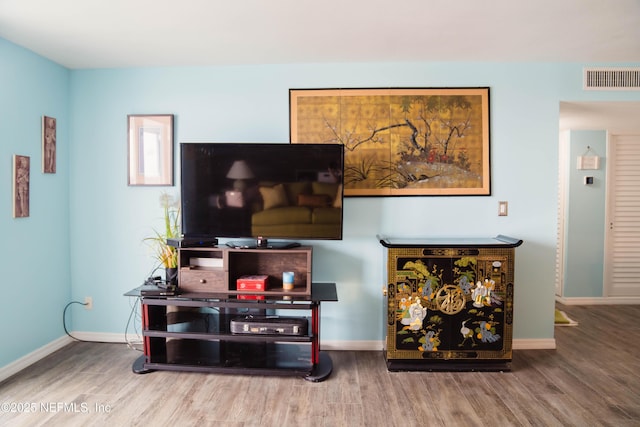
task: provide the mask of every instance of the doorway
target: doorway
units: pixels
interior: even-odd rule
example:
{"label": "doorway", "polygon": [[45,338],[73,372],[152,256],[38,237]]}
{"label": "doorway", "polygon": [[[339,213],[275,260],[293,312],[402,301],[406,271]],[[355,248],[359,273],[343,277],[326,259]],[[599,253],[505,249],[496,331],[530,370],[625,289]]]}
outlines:
{"label": "doorway", "polygon": [[[563,245],[565,229],[565,202],[567,197],[564,191],[571,191],[563,186],[563,180],[568,172],[569,160],[561,147],[570,130],[605,130],[608,136],[607,143],[607,152],[604,163],[607,170],[606,188],[605,217],[600,229],[604,231],[602,289],[601,297],[593,298],[572,298],[576,304],[585,303],[603,303],[640,302],[640,272],[640,203],[640,181],[634,182],[636,171],[640,175],[640,156],[633,158],[627,150],[623,153],[609,152],[614,143],[622,148],[640,151],[640,124],[637,119],[640,115],[640,102],[560,102],[560,133],[558,223],[558,233],[556,263],[556,295],[564,300],[563,291],[564,287],[563,280],[566,249]],[[638,204],[624,207],[626,213],[629,209],[639,215],[638,223],[630,227],[620,218],[621,201],[616,199],[629,197],[621,189],[628,184],[620,181],[629,181],[631,186],[639,189],[639,193],[633,196]],[[614,164],[616,158],[625,164],[623,170],[619,164]],[[625,165],[630,161],[637,162],[629,166]],[[634,228],[639,230],[637,236]]]}

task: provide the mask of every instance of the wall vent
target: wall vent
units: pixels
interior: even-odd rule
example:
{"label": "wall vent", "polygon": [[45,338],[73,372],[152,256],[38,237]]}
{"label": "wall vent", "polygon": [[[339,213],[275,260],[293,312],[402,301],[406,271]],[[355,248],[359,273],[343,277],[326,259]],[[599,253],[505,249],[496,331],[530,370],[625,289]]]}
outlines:
{"label": "wall vent", "polygon": [[583,88],[586,90],[640,90],[640,68],[615,68],[610,67],[606,68],[584,68]]}

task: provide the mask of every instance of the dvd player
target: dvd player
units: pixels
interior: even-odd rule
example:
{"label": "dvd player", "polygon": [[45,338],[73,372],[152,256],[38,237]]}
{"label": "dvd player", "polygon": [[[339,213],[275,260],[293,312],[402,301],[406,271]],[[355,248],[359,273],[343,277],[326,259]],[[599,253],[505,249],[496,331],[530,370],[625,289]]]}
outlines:
{"label": "dvd player", "polygon": [[204,247],[213,247],[217,246],[218,242],[218,238],[203,238],[185,237],[180,238],[167,238],[167,245],[177,248]]}

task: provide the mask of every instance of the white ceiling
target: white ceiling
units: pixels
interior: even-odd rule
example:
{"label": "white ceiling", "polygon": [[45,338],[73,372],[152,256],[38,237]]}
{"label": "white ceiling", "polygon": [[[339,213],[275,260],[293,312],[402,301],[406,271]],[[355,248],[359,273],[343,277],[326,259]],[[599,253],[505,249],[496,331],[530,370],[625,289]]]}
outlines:
{"label": "white ceiling", "polygon": [[271,0],[0,0],[0,36],[69,68],[99,68],[161,66],[384,61],[490,61],[575,62],[640,62],[640,0],[538,0],[534,1],[500,0]]}
{"label": "white ceiling", "polygon": [[[514,0],[276,0],[69,0],[0,0],[0,37],[22,46],[71,69],[132,67],[350,62],[456,61],[621,63],[640,62],[640,0],[541,0],[525,2]],[[585,129],[636,128],[640,114],[640,103],[562,102],[560,128]]]}

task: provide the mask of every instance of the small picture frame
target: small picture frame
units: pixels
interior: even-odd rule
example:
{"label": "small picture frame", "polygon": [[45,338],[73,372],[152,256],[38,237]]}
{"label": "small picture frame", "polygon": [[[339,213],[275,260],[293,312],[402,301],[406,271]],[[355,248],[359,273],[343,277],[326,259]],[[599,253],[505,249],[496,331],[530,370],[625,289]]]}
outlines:
{"label": "small picture frame", "polygon": [[42,169],[43,173],[49,173],[53,174],[56,173],[56,141],[57,123],[55,118],[46,116],[42,116]]}
{"label": "small picture frame", "polygon": [[14,155],[13,158],[13,212],[13,217],[18,218],[29,217],[30,185],[30,156]]}
{"label": "small picture frame", "polygon": [[173,159],[174,148],[173,135],[173,115],[169,114],[159,115],[128,115],[128,186],[174,186]]}

